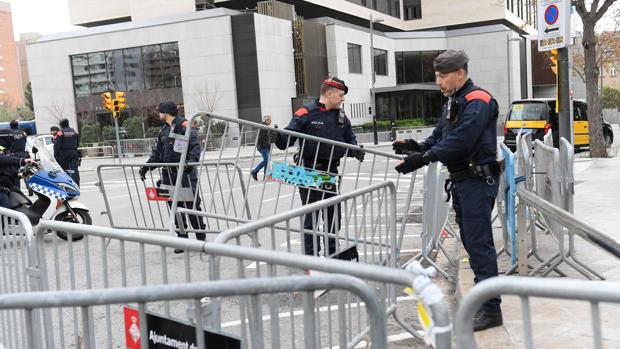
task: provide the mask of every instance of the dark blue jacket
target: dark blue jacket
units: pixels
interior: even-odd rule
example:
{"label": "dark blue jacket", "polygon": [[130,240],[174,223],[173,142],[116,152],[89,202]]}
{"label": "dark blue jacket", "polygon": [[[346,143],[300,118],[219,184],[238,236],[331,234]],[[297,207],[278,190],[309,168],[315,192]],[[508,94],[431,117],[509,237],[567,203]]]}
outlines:
{"label": "dark blue jacket", "polygon": [[56,136],[56,140],[54,142],[54,156],[58,163],[62,165],[65,162],[71,159],[79,157],[78,153],[78,149],[80,140],[79,134],[71,127],[66,127],[68,128],[63,128],[57,132]]}
{"label": "dark blue jacket", "polygon": [[23,130],[15,129],[11,129],[12,134],[13,136],[13,140],[12,144],[11,153],[18,157],[24,158],[28,157],[26,150],[27,135]]}
{"label": "dark blue jacket", "polygon": [[427,151],[432,161],[440,161],[446,165],[451,173],[467,168],[470,162],[476,165],[483,165],[496,160],[497,144],[496,126],[498,114],[498,103],[489,93],[474,85],[470,78],[465,84],[454,96],[456,102],[451,106],[456,109],[455,116],[452,120],[448,119],[448,101],[444,104],[441,117],[431,136],[426,139],[423,144],[423,150]]}
{"label": "dark blue jacket", "polygon": [[[356,138],[352,130],[351,124],[348,118],[338,109],[326,110],[324,105],[316,101],[305,105],[295,112],[289,124],[285,129],[354,145],[357,145]],[[347,148],[339,147],[334,147],[332,156],[332,146],[327,144],[321,144],[319,148],[317,161],[329,161],[331,156],[332,162],[338,162],[345,154]],[[317,152],[318,143],[315,141],[306,140],[303,150],[302,158],[313,162]],[[281,133],[275,143],[278,148],[282,150],[289,146],[294,144],[296,138],[292,137],[287,145],[288,136]],[[300,140],[300,149],[304,143]]]}
{"label": "dark blue jacket", "polygon": [[[181,158],[181,153],[174,151],[175,138],[169,137],[170,133],[171,127],[168,123],[164,123],[160,130],[157,140],[156,146],[153,150],[150,157],[147,161],[147,163],[179,163]],[[189,141],[186,162],[199,162],[201,151],[196,130],[192,127]],[[175,134],[185,135],[187,123],[183,116],[177,116],[172,122],[172,128]]]}

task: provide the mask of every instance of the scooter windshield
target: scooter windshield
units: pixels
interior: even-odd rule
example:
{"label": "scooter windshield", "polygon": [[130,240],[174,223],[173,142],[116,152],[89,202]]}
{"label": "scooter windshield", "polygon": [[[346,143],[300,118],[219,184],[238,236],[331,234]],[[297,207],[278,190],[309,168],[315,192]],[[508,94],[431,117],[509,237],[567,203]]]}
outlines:
{"label": "scooter windshield", "polygon": [[38,137],[33,139],[32,140],[30,149],[35,146],[38,150],[38,154],[37,152],[36,157],[39,161],[40,159],[40,164],[44,170],[48,171],[55,170],[63,170],[60,166],[56,161],[53,154],[48,149],[45,145],[44,139]]}

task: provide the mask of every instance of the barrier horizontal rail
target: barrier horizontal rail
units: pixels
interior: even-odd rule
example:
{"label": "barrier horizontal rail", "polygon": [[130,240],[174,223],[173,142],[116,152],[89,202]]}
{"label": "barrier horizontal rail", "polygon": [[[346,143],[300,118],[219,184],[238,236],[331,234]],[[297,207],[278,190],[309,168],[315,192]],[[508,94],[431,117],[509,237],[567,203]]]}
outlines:
{"label": "barrier horizontal rail", "polygon": [[[315,301],[310,292],[318,290],[335,289],[350,291],[362,299],[370,322],[370,339],[373,348],[387,348],[386,325],[382,306],[370,288],[360,280],[351,276],[334,274],[317,276],[297,276],[221,281],[126,288],[45,292],[36,292],[0,295],[0,309],[24,309],[26,320],[26,348],[56,348],[50,328],[41,327],[41,318],[32,311],[42,308],[80,308],[80,317],[74,316],[73,322],[80,323],[83,330],[83,346],[92,348],[105,343],[108,347],[122,345],[124,338],[98,336],[87,329],[93,327],[91,314],[94,306],[116,304],[138,303],[140,323],[140,335],[141,347],[148,348],[151,335],[148,331],[145,311],[150,303],[169,300],[191,299],[196,306],[195,324],[197,348],[206,348],[200,304],[203,297],[250,296],[252,302],[258,302],[261,295],[282,293],[303,292],[304,303],[303,340],[306,348],[316,348],[315,333]],[[267,345],[260,321],[253,324],[250,335],[241,338],[243,347],[262,348]],[[253,319],[262,319],[262,309],[257,306],[254,313],[250,315]],[[281,347],[271,342],[273,348]]]}
{"label": "barrier horizontal rail", "polygon": [[[592,320],[593,340],[594,348],[603,349],[603,341],[600,308],[600,303],[620,303],[620,282],[603,282],[561,279],[546,279],[522,277],[495,277],[476,284],[462,300],[457,312],[454,325],[457,349],[478,349],[473,330],[473,316],[484,302],[499,295],[512,295],[521,297],[522,318],[524,331],[522,338],[526,348],[531,349],[535,348],[532,324],[532,316],[530,302],[531,298],[540,298],[585,301],[590,302]],[[573,316],[562,321],[578,321],[583,322],[583,318]],[[615,333],[617,328],[609,329]]]}
{"label": "barrier horizontal rail", "polygon": [[[411,287],[417,275],[401,270],[366,264],[348,262],[253,248],[213,243],[203,243],[198,241],[104,227],[78,226],[60,222],[45,222],[37,234],[38,250],[43,288],[53,290],[122,287],[214,280],[233,280],[242,278],[305,274],[309,270],[331,273],[343,273],[358,277],[374,285],[389,284]],[[318,324],[336,324],[341,310],[345,312],[342,320],[358,319],[359,303],[351,296],[344,297],[345,306],[337,307],[339,298],[328,293],[320,297],[321,317],[317,318]],[[438,344],[450,342],[449,321],[447,307],[440,294],[424,296],[421,289],[413,288],[430,310],[434,325],[449,331],[437,333],[438,348],[450,348]],[[217,324],[223,324],[223,329],[241,335],[249,325],[246,320],[247,305],[237,302],[224,303],[225,312],[220,320],[209,316],[209,322],[215,329]],[[71,242],[60,244],[43,239],[43,232],[48,229],[61,229],[69,233],[84,234],[85,238],[79,243]],[[289,321],[293,324],[300,305],[297,298],[279,300],[274,312],[291,313]],[[367,334],[367,321],[358,324],[354,322],[347,326],[349,343],[358,342]],[[178,309],[186,309],[185,305],[167,303],[157,308],[158,312],[169,317],[184,319],[188,316]],[[65,329],[64,336],[69,338],[80,329],[65,325],[68,313],[50,316],[54,321],[51,326]],[[324,344],[332,344],[335,339],[330,329],[322,329],[319,341]],[[97,324],[96,332],[111,332],[116,324],[101,322]],[[213,266],[207,262],[215,256],[221,257],[221,269],[217,274]],[[177,248],[187,251],[181,256],[175,256],[170,252]],[[385,314],[390,314],[396,310],[393,304]],[[115,309],[104,309],[106,313]],[[377,292],[386,287],[382,285]]]}

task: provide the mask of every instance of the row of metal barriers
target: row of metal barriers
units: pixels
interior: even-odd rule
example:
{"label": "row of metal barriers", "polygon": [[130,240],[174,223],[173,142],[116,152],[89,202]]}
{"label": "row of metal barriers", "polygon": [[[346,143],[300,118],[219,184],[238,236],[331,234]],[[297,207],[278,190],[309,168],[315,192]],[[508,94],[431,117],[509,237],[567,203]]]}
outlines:
{"label": "row of metal barriers", "polygon": [[[476,348],[470,321],[479,304],[496,293],[558,297],[553,280],[504,278],[478,285],[463,301],[451,326],[445,298],[431,280],[435,270],[447,276],[441,268],[423,269],[416,261],[433,264],[433,255],[442,248],[442,236],[453,235],[442,187],[446,172],[438,163],[428,168],[419,191],[417,175],[398,175],[392,168],[402,157],[368,148],[362,164],[347,155],[362,148],[284,130],[276,130],[281,136],[301,140],[299,148],[280,151],[272,147],[264,181],[252,182],[249,171],[262,159],[256,151],[244,151],[238,136],[252,129],[275,131],[260,124],[209,114],[207,140],[214,121],[226,124],[217,148],[205,141],[200,162],[185,164],[186,151],[180,164],[162,164],[142,182],[138,176],[138,165],[102,165],[97,170],[111,228],[79,226],[55,222],[42,223],[34,230],[17,214],[0,210],[3,217],[2,281],[0,301],[1,343],[10,348],[109,347],[139,343],[145,348],[150,344],[167,342],[182,345],[194,338],[196,347],[214,347],[210,341],[230,340],[245,348],[320,348],[387,347],[390,330],[396,328],[432,347],[450,349],[455,331],[457,348]],[[171,338],[151,328],[172,322],[189,327],[190,339]],[[316,243],[336,239],[335,251],[315,250],[313,256],[302,255],[307,233]],[[336,168],[322,168],[317,160],[322,145],[330,155],[343,150],[345,156]],[[298,187],[318,188],[328,193],[321,202],[303,205]],[[50,229],[85,235],[83,240],[64,243],[45,237]],[[513,185],[513,204],[528,205],[528,212],[546,212]],[[295,158],[309,142],[318,142],[316,159],[301,165]],[[522,228],[533,224],[516,224],[506,249],[518,257]],[[208,234],[213,243],[163,236],[172,232]],[[564,297],[614,302],[613,297],[577,291]],[[179,175],[162,186],[163,168],[175,168]],[[337,192],[319,186],[318,179],[338,182]],[[191,168],[196,168],[196,188],[186,190],[193,177]],[[122,181],[109,181],[106,172],[121,174]],[[344,254],[358,257],[356,263],[337,259]],[[503,209],[503,222],[516,215]],[[275,168],[286,168],[286,176],[273,172]],[[311,217],[312,228],[303,227],[307,217]],[[527,287],[515,289],[514,283],[523,281]],[[573,283],[581,291],[590,285]],[[171,254],[174,249],[186,251],[180,255]]]}

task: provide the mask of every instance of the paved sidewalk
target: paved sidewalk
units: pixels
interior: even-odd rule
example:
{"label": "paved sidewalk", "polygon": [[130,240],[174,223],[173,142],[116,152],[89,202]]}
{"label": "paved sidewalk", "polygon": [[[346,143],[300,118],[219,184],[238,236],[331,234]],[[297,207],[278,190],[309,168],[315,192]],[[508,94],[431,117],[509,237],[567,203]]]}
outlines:
{"label": "paved sidewalk", "polygon": [[[576,216],[620,240],[620,156],[617,155],[620,142],[620,134],[615,133],[615,144],[611,151],[614,157],[603,159],[577,158],[574,166],[575,176],[575,194],[574,203]],[[589,304],[585,302],[563,301],[554,301],[540,298],[531,300],[531,307],[533,315],[534,348],[593,348],[592,328]],[[479,348],[523,348],[523,332],[520,299],[516,297],[503,297],[502,307],[504,318],[504,326],[476,333]],[[598,248],[576,237],[577,258],[604,275],[609,281],[620,281],[620,261]],[[605,348],[620,348],[620,318],[617,314],[618,306],[601,305],[602,330]],[[461,295],[465,295],[473,284],[473,273],[464,259],[466,252],[461,248],[461,261],[459,271],[458,287]],[[549,256],[558,249],[555,241],[549,236],[541,236],[539,241],[542,241],[544,256]],[[566,265],[562,265],[561,269],[571,278],[586,279]],[[499,258],[500,274],[508,268],[510,261],[505,254]],[[501,245],[501,228],[495,227],[496,245]]]}

